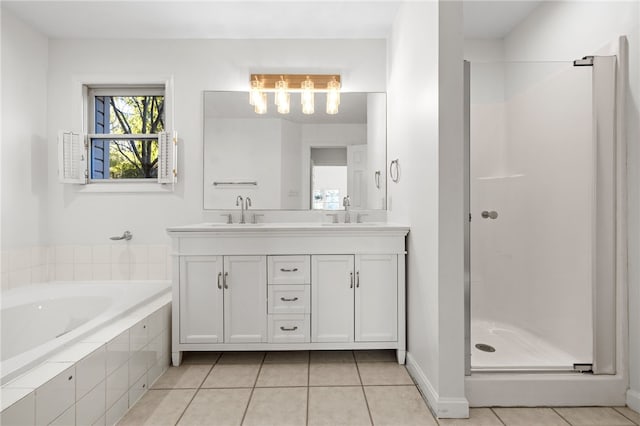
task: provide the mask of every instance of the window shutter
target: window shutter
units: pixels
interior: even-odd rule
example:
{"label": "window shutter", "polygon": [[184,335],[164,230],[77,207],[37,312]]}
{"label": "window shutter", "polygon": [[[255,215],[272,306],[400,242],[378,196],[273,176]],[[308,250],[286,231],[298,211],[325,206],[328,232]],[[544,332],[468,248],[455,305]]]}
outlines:
{"label": "window shutter", "polygon": [[159,147],[158,152],[158,183],[175,183],[177,180],[177,133],[163,132],[158,134],[158,143]]}
{"label": "window shutter", "polygon": [[58,137],[58,153],[59,161],[58,172],[60,182],[66,183],[87,184],[87,151],[83,135],[67,131],[61,131]]}

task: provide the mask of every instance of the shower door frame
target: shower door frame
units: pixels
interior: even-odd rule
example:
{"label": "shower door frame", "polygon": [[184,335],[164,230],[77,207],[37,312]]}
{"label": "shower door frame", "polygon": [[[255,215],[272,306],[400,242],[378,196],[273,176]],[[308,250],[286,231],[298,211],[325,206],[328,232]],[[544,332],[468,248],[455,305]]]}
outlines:
{"label": "shower door frame", "polygon": [[[627,60],[618,54],[607,56],[594,56],[592,65],[594,162],[594,192],[593,197],[594,229],[592,246],[593,260],[592,294],[593,338],[593,356],[592,363],[593,373],[599,375],[615,375],[617,371],[616,361],[619,357],[617,352],[619,336],[617,332],[620,282],[626,283],[626,268],[621,260],[626,259],[626,245],[621,247],[620,240],[624,226],[624,212],[621,208],[625,192],[624,165],[625,158],[622,120],[623,112],[624,74],[620,74],[620,61]],[[464,60],[464,155],[463,159],[464,181],[464,268],[465,322],[465,376],[472,376],[471,353],[471,266],[470,243],[471,234],[470,179],[470,62]],[[618,52],[623,52],[627,40],[621,37]],[[527,371],[505,369],[500,372],[510,373]],[[560,375],[568,371],[557,371]]]}

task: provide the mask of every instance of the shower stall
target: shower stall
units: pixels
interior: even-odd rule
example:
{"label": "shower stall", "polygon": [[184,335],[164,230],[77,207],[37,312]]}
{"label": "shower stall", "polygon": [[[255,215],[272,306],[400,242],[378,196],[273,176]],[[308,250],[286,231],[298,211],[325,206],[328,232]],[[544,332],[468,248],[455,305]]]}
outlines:
{"label": "shower stall", "polygon": [[467,230],[467,373],[511,372],[616,374],[616,228],[617,178],[616,125],[616,56],[592,56],[564,62],[532,62],[466,63],[468,123],[468,201],[469,221]]}

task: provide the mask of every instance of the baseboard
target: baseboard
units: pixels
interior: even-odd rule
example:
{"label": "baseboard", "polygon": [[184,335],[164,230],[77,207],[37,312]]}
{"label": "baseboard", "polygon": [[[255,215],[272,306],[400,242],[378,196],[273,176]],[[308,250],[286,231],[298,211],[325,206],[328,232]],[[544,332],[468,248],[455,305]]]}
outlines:
{"label": "baseboard", "polygon": [[630,389],[627,391],[627,395],[626,402],[628,407],[637,412],[640,413],[640,392]]}
{"label": "baseboard", "polygon": [[406,367],[409,373],[412,377],[433,413],[438,418],[469,418],[469,405],[466,398],[441,398],[424,373],[422,369],[416,362],[411,353],[407,352],[406,357]]}

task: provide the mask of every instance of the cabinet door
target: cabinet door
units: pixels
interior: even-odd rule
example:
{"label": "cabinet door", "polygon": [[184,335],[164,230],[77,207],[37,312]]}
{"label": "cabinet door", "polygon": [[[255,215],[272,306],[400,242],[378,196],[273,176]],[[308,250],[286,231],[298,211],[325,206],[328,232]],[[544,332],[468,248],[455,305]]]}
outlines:
{"label": "cabinet door", "polygon": [[312,342],[352,342],[354,337],[354,268],[354,255],[313,255],[312,260]]}
{"label": "cabinet door", "polygon": [[362,342],[389,341],[397,341],[397,255],[356,255],[355,260],[356,281],[355,298],[355,340]]}
{"label": "cabinet door", "polygon": [[254,343],[267,342],[267,318],[266,309],[267,305],[266,296],[267,289],[266,284],[266,256],[224,256],[225,291],[224,304],[224,326],[226,343]]}
{"label": "cabinet door", "polygon": [[182,256],[180,260],[180,299],[179,303],[180,311],[180,343],[223,343],[223,290],[218,285],[218,276],[222,277],[223,263],[223,256]]}

